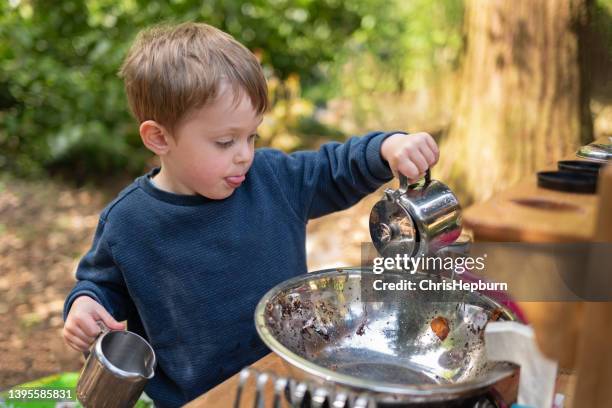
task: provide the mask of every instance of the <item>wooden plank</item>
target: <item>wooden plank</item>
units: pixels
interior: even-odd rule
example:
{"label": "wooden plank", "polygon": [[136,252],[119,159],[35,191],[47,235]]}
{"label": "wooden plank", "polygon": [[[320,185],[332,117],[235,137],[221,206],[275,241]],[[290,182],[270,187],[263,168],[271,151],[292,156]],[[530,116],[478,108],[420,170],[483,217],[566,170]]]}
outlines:
{"label": "wooden plank", "polygon": [[[525,242],[565,242],[590,241],[595,233],[595,220],[600,195],[569,193],[545,189],[537,187],[537,176],[534,174],[509,189],[499,193],[484,202],[473,205],[464,211],[464,226],[473,231],[476,241]],[[583,160],[573,156],[564,158],[564,160]],[[557,170],[555,165],[541,170]],[[600,143],[608,143],[606,138],[596,140]]]}
{"label": "wooden plank", "polygon": [[[576,388],[576,407],[603,407],[612,405],[612,302],[586,303],[577,364],[578,376]],[[600,176],[600,185],[601,205],[596,223],[597,227],[595,237],[595,242],[612,242],[612,165],[608,165]]]}
{"label": "wooden plank", "polygon": [[527,317],[529,323],[535,330],[537,344],[542,353],[558,362],[560,368],[571,371],[575,370],[577,349],[580,336],[584,312],[584,304],[580,302],[517,302]]}
{"label": "wooden plank", "polygon": [[598,196],[593,194],[584,194],[568,193],[544,189],[537,186],[537,181],[535,176],[518,184],[506,191],[499,193],[488,201],[471,206],[464,211],[464,225],[473,232],[476,241],[528,242],[567,242],[588,241],[593,237],[596,211],[598,203]]}

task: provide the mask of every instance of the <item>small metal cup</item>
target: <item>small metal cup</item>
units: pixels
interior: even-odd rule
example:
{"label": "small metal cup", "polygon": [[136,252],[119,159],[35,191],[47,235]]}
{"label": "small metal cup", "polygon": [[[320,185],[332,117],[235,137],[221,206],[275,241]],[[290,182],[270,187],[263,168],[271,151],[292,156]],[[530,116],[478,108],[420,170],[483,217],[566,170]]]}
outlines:
{"label": "small metal cup", "polygon": [[125,408],[134,406],[143,391],[148,380],[153,377],[156,364],[156,358],[153,350],[147,341],[137,334],[127,331],[111,331],[101,322],[97,322],[103,330],[95,342],[90,353],[86,353],[87,360],[81,372],[77,386],[77,397],[83,406],[89,408]]}
{"label": "small metal cup", "polygon": [[430,255],[434,254],[442,248],[449,246],[460,236],[462,229],[461,207],[457,198],[448,186],[436,180],[431,180],[429,168],[422,183],[410,184],[405,176],[399,174],[400,188],[396,190],[387,189],[383,198],[373,206],[370,216],[369,224],[372,241],[377,250],[382,256],[389,257],[406,254],[411,257]]}

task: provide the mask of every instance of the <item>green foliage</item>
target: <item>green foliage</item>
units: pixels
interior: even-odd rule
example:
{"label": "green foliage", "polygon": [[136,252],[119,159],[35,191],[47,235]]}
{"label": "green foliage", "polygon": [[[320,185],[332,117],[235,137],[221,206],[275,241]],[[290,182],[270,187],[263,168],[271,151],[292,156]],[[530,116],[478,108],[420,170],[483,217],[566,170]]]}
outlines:
{"label": "green foliage", "polygon": [[94,22],[84,1],[65,2],[58,7],[50,7],[44,2],[23,3],[14,8],[3,2],[0,27],[4,40],[0,44],[0,82],[4,92],[0,126],[0,165],[24,175],[39,174],[44,167],[68,161],[77,168],[106,172],[116,168],[135,170],[132,166],[144,153],[139,147],[139,140],[133,130],[133,121],[126,110],[122,86],[115,73],[128,44],[124,39],[129,30],[104,27]]}
{"label": "green foliage", "polygon": [[56,2],[11,0],[0,4],[0,138],[0,167],[25,175],[39,174],[43,169],[65,165],[78,173],[96,172],[101,175],[119,169],[138,173],[148,155],[140,145],[136,127],[128,112],[121,81],[117,77],[116,72],[131,42],[138,30],[158,22],[202,21],[210,23],[232,34],[251,49],[259,53],[268,71],[282,79],[295,72],[308,81],[320,77],[318,64],[332,59],[340,43],[360,25],[360,16],[348,8],[345,0],[251,1],[219,0],[214,1],[176,0],[168,2],[151,2],[140,0],[68,0]]}
{"label": "green foliage", "polygon": [[352,101],[355,107],[357,121],[375,111],[378,103],[375,96],[391,93],[400,94],[405,91],[426,87],[431,81],[438,81],[443,71],[457,68],[463,45],[462,33],[463,13],[463,0],[388,0],[384,4],[374,1],[362,1],[353,3],[356,12],[362,16],[361,24],[338,54],[335,62],[331,64],[329,75],[335,79],[310,88],[306,95],[321,102],[335,96],[342,96]]}
{"label": "green foliage", "polygon": [[[76,399],[76,389],[79,377],[79,373],[73,372],[67,372],[42,378],[11,388],[14,392],[26,390],[39,390],[39,393],[51,393],[55,390],[60,393],[73,396],[66,405],[74,403],[74,408],[82,408],[82,404]],[[10,399],[10,390],[0,393],[0,408],[54,408],[61,405],[61,403],[51,398],[47,399]],[[147,395],[143,393],[135,404],[135,408],[149,408],[154,406],[153,402]]]}
{"label": "green foliage", "polygon": [[[401,90],[414,72],[430,67],[432,63],[455,58],[455,53],[440,52],[439,43],[457,50],[460,43],[458,28],[462,13],[461,0],[426,1],[376,0],[179,0],[152,2],[141,0],[66,0],[49,3],[41,0],[10,0],[0,3],[0,168],[22,175],[37,175],[49,169],[66,167],[75,177],[84,178],[119,171],[138,173],[149,155],[141,145],[135,123],[129,114],[122,84],[116,73],[133,38],[140,29],[161,22],[204,21],[227,31],[259,55],[268,75],[283,81],[292,76],[299,78],[305,97],[321,104],[333,96],[351,96],[358,92],[390,89]],[[310,125],[304,126],[299,127],[329,134],[329,130]],[[354,78],[344,79],[347,67]]]}

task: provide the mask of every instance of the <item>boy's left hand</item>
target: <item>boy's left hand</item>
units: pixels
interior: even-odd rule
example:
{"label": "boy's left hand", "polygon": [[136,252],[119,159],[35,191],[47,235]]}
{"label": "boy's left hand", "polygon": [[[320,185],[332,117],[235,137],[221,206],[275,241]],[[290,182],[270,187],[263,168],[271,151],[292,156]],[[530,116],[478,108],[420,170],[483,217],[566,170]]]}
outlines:
{"label": "boy's left hand", "polygon": [[399,172],[406,176],[411,183],[418,181],[419,178],[423,176],[427,169],[435,165],[439,158],[439,150],[437,145],[432,136],[427,133],[421,132],[412,134],[395,134],[385,139],[381,146],[381,154],[384,160],[388,162],[390,167],[394,173]]}

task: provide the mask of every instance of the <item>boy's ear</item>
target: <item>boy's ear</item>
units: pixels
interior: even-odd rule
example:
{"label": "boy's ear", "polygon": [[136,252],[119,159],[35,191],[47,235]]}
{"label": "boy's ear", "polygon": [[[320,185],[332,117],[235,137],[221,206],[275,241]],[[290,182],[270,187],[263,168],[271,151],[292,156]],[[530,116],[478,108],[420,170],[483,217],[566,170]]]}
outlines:
{"label": "boy's ear", "polygon": [[144,145],[155,154],[161,156],[167,154],[170,148],[169,141],[170,136],[164,127],[158,123],[152,120],[147,120],[140,124],[139,132]]}

